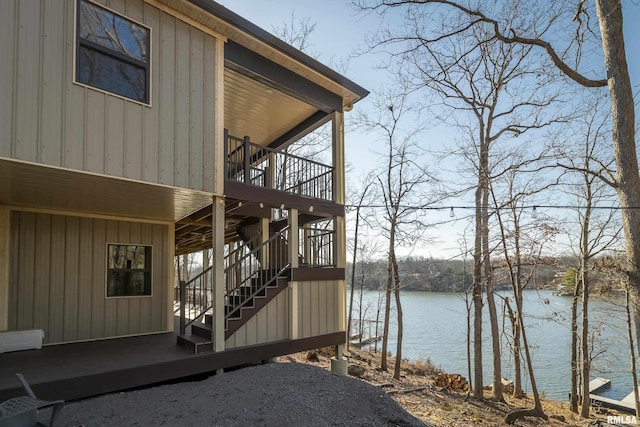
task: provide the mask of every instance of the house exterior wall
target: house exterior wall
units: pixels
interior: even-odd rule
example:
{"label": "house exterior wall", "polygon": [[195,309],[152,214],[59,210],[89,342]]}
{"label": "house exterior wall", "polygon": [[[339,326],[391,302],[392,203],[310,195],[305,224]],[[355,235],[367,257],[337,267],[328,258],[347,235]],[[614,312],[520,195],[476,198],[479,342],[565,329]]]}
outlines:
{"label": "house exterior wall", "polygon": [[[144,223],[20,211],[12,211],[10,225],[11,264],[9,270],[9,308],[8,325],[10,330],[37,328],[45,330],[45,344],[58,343],[168,331],[172,329],[167,313],[170,297],[169,275],[171,258],[170,224]],[[106,298],[107,259],[107,243],[128,243],[152,246],[152,296]]]}
{"label": "house exterior wall", "polygon": [[288,298],[287,291],[283,291],[254,316],[244,325],[230,337],[225,341],[225,349],[227,349],[282,340],[289,338],[288,321]]}
{"label": "house exterior wall", "polygon": [[336,280],[325,280],[321,281],[312,281],[296,282],[297,290],[297,304],[292,305],[297,308],[297,338],[304,338],[336,332],[345,331],[345,326],[343,320],[342,305],[341,301],[343,285],[344,281]]}
{"label": "house exterior wall", "polygon": [[216,71],[221,57],[216,38],[141,0],[100,0],[96,2],[151,28],[151,106],[145,105],[74,83],[75,0],[2,0],[0,4],[0,51],[6,53],[0,64],[0,156],[78,170],[210,192],[214,192],[214,151],[215,125]]}

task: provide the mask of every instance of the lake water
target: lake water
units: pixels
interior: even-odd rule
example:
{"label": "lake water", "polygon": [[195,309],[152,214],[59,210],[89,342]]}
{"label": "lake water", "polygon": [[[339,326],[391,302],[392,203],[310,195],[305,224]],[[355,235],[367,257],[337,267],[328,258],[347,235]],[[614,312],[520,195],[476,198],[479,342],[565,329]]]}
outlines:
{"label": "lake water", "polygon": [[[402,291],[401,296],[404,319],[403,359],[418,360],[429,358],[433,363],[450,373],[457,372],[467,377],[466,338],[466,312],[464,294]],[[555,296],[549,291],[530,291],[524,291],[525,324],[533,360],[534,371],[539,391],[549,398],[559,400],[567,400],[570,384],[570,322],[571,298]],[[592,299],[590,307],[590,326],[594,327],[595,343],[593,350],[594,360],[591,377],[604,377],[612,380],[612,389],[604,395],[620,400],[633,390],[632,384],[624,308],[602,300]],[[483,358],[485,384],[491,384],[492,364],[490,330],[488,324],[488,313],[485,313],[486,324],[483,330],[484,353]],[[375,319],[379,292],[366,291],[363,300],[363,312],[366,319]],[[513,378],[513,360],[508,349],[508,336],[503,336],[503,378]],[[396,347],[397,328],[392,322],[388,349],[394,354]],[[523,380],[526,390],[530,389],[528,375]],[[358,317],[357,296],[354,306],[354,318]],[[510,331],[510,325],[506,322],[500,326]],[[499,313],[505,308],[499,299]]]}

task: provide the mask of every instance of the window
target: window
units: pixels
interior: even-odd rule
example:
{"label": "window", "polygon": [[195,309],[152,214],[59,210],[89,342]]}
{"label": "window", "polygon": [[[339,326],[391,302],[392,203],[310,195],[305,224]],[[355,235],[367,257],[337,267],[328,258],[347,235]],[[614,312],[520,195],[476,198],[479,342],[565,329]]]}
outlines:
{"label": "window", "polygon": [[144,296],[151,296],[151,246],[120,244],[108,244],[107,251],[108,260],[107,265],[107,297]]}
{"label": "window", "polygon": [[85,0],[78,0],[76,54],[76,82],[110,92],[140,102],[149,104],[149,91],[150,69],[149,64],[150,48],[150,30],[111,11]]}

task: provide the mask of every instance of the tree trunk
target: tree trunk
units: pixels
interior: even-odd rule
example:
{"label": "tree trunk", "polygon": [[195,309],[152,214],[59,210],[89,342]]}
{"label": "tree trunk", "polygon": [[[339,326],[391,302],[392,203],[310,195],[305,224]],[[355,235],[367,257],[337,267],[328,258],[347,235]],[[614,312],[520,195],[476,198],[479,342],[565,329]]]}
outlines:
{"label": "tree trunk", "polygon": [[577,333],[578,335],[577,327],[577,310],[579,291],[579,287],[577,277],[574,284],[574,293],[572,301],[571,322],[571,358],[570,385],[570,410],[577,414],[578,412],[578,352]]}
{"label": "tree trunk", "polygon": [[530,377],[533,396],[534,396],[534,408],[527,410],[518,410],[511,412],[505,417],[505,421],[507,424],[511,424],[518,419],[525,416],[534,416],[548,420],[548,416],[544,413],[537,387],[530,352],[526,335],[526,330],[524,326],[522,310],[522,301],[516,299],[518,320],[519,321],[525,355],[527,363],[528,371]]}
{"label": "tree trunk", "polygon": [[[617,192],[620,201],[627,259],[627,273],[630,287],[634,318],[637,327],[640,321],[639,289],[640,245],[640,210],[627,208],[640,206],[640,179],[635,142],[635,115],[633,95],[629,76],[624,43],[622,6],[620,0],[597,0],[596,5],[600,29],[611,104],[613,132],[612,136],[616,169]],[[636,327],[636,342],[640,350],[640,328]]]}
{"label": "tree trunk", "polygon": [[[347,349],[349,349],[350,344],[351,340],[352,328],[352,320],[355,288],[356,266],[357,255],[358,235],[359,217],[360,205],[358,205],[356,209],[356,215],[354,237],[354,244],[352,258],[351,284],[350,295],[349,310],[348,314],[347,331]],[[362,328],[359,332],[362,334]]]}
{"label": "tree trunk", "polygon": [[[581,262],[582,304],[582,338],[581,342],[582,352],[582,376],[583,380],[582,385],[582,399],[580,415],[583,418],[589,418],[589,412],[591,401],[589,388],[591,359],[589,349],[589,322],[588,315],[589,285],[589,277],[587,269],[588,258],[584,255]],[[588,228],[588,219],[586,219],[586,228]]]}
{"label": "tree trunk", "polygon": [[498,401],[504,402],[502,390],[501,359],[500,332],[499,333],[498,319],[493,286],[490,279],[487,279],[487,301],[488,305],[492,340],[493,364],[494,368],[493,372],[492,397]]}
{"label": "tree trunk", "polygon": [[388,369],[387,362],[388,342],[390,315],[390,311],[391,293],[393,285],[393,267],[391,259],[392,253],[394,253],[395,243],[395,225],[393,220],[390,225],[389,251],[388,253],[387,280],[385,296],[385,314],[383,332],[383,340],[381,352],[381,370],[386,372]]}
{"label": "tree trunk", "polygon": [[474,352],[474,378],[473,382],[474,394],[474,398],[483,399],[483,374],[482,351],[482,313],[483,309],[482,296],[482,246],[480,202],[481,198],[481,188],[476,189],[476,229],[475,234],[474,257],[473,297],[474,313],[474,318],[473,322],[474,330],[474,338],[473,342]]}
{"label": "tree trunk", "polygon": [[631,313],[630,306],[630,300],[629,289],[627,288],[625,295],[626,297],[625,301],[625,305],[627,317],[627,323],[628,339],[630,351],[631,367],[632,376],[634,393],[634,403],[635,407],[636,415],[640,415],[640,396],[638,396],[638,382],[637,373],[635,352],[634,348],[633,329]]}
{"label": "tree trunk", "polygon": [[[518,316],[513,311],[507,298],[505,303],[509,316],[512,327],[512,331],[513,341],[512,348],[514,360],[514,368],[513,391],[512,397],[517,398],[521,398],[525,396],[522,386],[521,346],[520,327],[518,321]],[[517,296],[513,297],[517,299]]]}
{"label": "tree trunk", "polygon": [[[380,366],[381,370],[386,372],[388,368],[387,365],[387,354],[389,330],[390,315],[391,285],[391,281],[388,277],[385,293],[385,304],[384,315],[383,332],[381,352],[381,364]],[[388,273],[390,276],[390,267],[387,268],[389,269]]]}
{"label": "tree trunk", "polygon": [[400,299],[400,281],[396,256],[395,254],[395,250],[393,250],[390,257],[393,269],[394,283],[394,291],[397,315],[397,335],[396,358],[394,369],[394,379],[400,380],[401,369],[402,353],[403,327],[403,318],[402,307]]}

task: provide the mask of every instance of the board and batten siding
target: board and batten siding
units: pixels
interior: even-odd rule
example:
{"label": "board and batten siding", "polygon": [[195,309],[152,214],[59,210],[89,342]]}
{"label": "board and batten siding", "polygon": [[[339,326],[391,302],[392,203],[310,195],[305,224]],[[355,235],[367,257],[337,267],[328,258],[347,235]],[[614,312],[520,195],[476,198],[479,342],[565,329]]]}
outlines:
{"label": "board and batten siding", "polygon": [[[167,309],[170,293],[167,261],[170,257],[168,225],[132,222],[28,212],[12,211],[11,216],[11,261],[9,277],[9,330],[38,328],[45,331],[44,343],[49,344],[169,331],[174,325],[168,325]],[[136,297],[106,298],[107,243],[128,243],[152,246],[152,296]]]}
{"label": "board and batten siding", "polygon": [[297,338],[305,338],[337,332],[345,331],[345,327],[343,318],[344,314],[341,309],[342,306],[340,301],[344,287],[344,281],[336,280],[323,280],[321,281],[311,281],[297,282],[298,286],[297,317],[298,324],[297,328],[298,334]]}
{"label": "board and batten siding", "polygon": [[73,83],[75,29],[74,20],[75,0],[1,0],[0,5],[0,50],[4,53],[0,67],[0,156],[61,167],[210,192],[214,192],[214,124],[216,52],[216,38],[140,0],[100,0],[96,2],[151,28],[151,105],[147,106]]}

